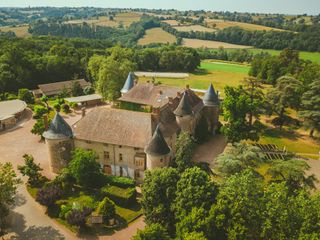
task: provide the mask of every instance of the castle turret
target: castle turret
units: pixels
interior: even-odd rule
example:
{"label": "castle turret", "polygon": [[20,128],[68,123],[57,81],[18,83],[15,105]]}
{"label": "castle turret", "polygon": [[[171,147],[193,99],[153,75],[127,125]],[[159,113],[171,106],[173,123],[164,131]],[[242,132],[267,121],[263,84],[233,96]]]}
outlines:
{"label": "castle turret", "polygon": [[146,168],[150,170],[160,167],[164,167],[168,166],[170,158],[170,153],[171,151],[166,142],[158,125],[155,131],[151,140],[145,149],[145,152],[147,156],[147,161]]}
{"label": "castle turret", "polygon": [[214,88],[212,84],[211,83],[203,98],[203,102],[205,106],[205,116],[208,124],[209,132],[213,133],[214,134],[218,126],[220,110],[220,103],[218,95]]}
{"label": "castle turret", "polygon": [[67,165],[71,159],[71,153],[74,147],[73,138],[73,133],[71,128],[66,121],[62,118],[58,112],[57,112],[54,118],[50,124],[49,129],[43,133],[43,137],[45,138],[48,149],[50,161],[50,165],[52,172],[57,173],[63,168],[67,166]]}
{"label": "castle turret", "polygon": [[175,110],[174,113],[176,117],[176,120],[182,131],[189,132],[187,133],[193,134],[194,128],[194,120],[192,108],[188,99],[187,92],[185,91],[181,99],[179,104]]}
{"label": "castle turret", "polygon": [[135,76],[134,76],[133,72],[130,72],[122,89],[121,90],[121,94],[124,94],[128,92],[134,85]]}

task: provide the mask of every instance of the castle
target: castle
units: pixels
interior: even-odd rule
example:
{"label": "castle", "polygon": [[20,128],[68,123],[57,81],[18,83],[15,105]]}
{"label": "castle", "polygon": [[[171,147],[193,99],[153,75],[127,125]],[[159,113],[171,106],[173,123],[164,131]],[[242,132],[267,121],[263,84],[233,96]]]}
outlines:
{"label": "castle", "polygon": [[65,121],[57,112],[48,129],[43,135],[48,148],[52,171],[56,173],[68,164],[71,158],[72,149],[79,148],[94,150],[98,156],[98,160],[106,174],[128,177],[132,178],[139,182],[143,181],[145,170],[167,166],[175,153],[175,145],[178,134],[183,131],[193,134],[202,117],[207,121],[208,131],[214,133],[217,127],[220,107],[218,96],[211,83],[202,100],[187,85],[185,89],[163,85],[156,85],[152,83],[135,83],[134,75],[130,73],[121,91],[122,95],[118,100],[119,104],[128,104],[132,106],[139,107],[140,111],[129,110],[106,107],[97,107],[83,117],[71,127]]}

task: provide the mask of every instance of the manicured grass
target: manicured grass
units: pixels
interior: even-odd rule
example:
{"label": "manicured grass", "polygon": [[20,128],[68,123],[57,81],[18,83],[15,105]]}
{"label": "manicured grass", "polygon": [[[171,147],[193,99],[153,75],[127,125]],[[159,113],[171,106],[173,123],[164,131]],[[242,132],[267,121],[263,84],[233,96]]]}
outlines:
{"label": "manicured grass", "polygon": [[[228,85],[229,86],[238,86],[244,78],[248,76],[249,66],[245,65],[236,64],[220,62],[213,62],[203,61],[201,64],[201,68],[198,72],[190,74],[188,78],[181,79],[173,78],[157,78],[156,80],[161,82],[163,84],[173,86],[184,87],[188,84],[192,88],[206,90],[211,82],[216,90],[220,91],[223,98],[224,94],[224,87]],[[147,78],[140,77],[138,81],[146,81],[151,79]]]}
{"label": "manicured grass", "polygon": [[313,140],[310,138],[304,135],[299,134],[295,132],[288,131],[285,129],[281,130],[281,131],[277,128],[273,128],[271,129],[267,129],[262,137],[260,138],[259,143],[264,144],[274,144],[281,148],[285,147],[288,151],[297,153],[301,153],[304,157],[303,153],[308,154],[318,154],[320,150],[320,144],[319,140]]}
{"label": "manicured grass", "polygon": [[161,28],[154,28],[146,30],[146,34],[142,37],[144,38],[139,39],[138,44],[139,45],[146,45],[154,43],[162,43],[164,44],[171,43],[169,44],[177,42],[176,41],[176,37],[173,35],[165,31]]}

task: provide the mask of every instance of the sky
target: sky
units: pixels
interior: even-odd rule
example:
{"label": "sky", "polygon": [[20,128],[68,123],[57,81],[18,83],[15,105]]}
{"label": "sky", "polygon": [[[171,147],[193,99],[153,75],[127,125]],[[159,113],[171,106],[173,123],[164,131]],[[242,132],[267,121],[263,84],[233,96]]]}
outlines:
{"label": "sky", "polygon": [[320,0],[0,0],[0,7],[17,7],[40,6],[47,6],[62,7],[66,6],[71,7],[80,7],[87,6],[109,8],[107,7],[124,8],[155,8],[170,9],[172,8],[182,10],[198,10],[200,9],[216,11],[231,11],[246,12],[269,13],[299,14],[303,14],[305,13],[314,15],[320,13]]}

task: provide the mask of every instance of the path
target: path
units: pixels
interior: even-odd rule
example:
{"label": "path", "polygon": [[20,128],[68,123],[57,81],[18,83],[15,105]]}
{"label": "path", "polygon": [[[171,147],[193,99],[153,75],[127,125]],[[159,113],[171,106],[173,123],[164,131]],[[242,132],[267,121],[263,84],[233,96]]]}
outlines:
{"label": "path", "polygon": [[[16,199],[16,205],[12,210],[10,221],[12,226],[9,239],[27,239],[40,240],[44,239],[48,240],[65,239],[71,240],[76,239],[80,239],[66,228],[50,218],[45,213],[45,209],[36,202],[32,198],[28,193],[24,185],[21,185],[18,189],[18,193]],[[26,153],[33,155],[37,163],[39,163],[44,170],[42,173],[48,177],[53,177],[53,175],[49,169],[49,163],[47,149],[45,143],[40,141],[40,137],[30,133],[30,131],[35,122],[36,121],[29,116],[26,121],[22,121],[18,126],[13,129],[0,133],[0,162],[11,162],[16,169],[18,165],[24,164],[22,156]],[[141,217],[124,229],[111,236],[99,237],[99,239],[112,240],[128,240],[135,234],[138,228],[141,229],[144,227],[144,222],[142,217]],[[81,118],[81,113],[73,114],[65,118],[70,125],[73,124]],[[89,108],[87,112],[91,111]]]}
{"label": "path", "polygon": [[209,141],[208,141],[203,144],[197,146],[195,150],[195,152],[193,156],[193,161],[196,162],[205,162],[209,164],[211,169],[214,167],[214,160],[217,156],[223,152],[227,144],[225,139],[223,135],[216,135],[211,137]]}

